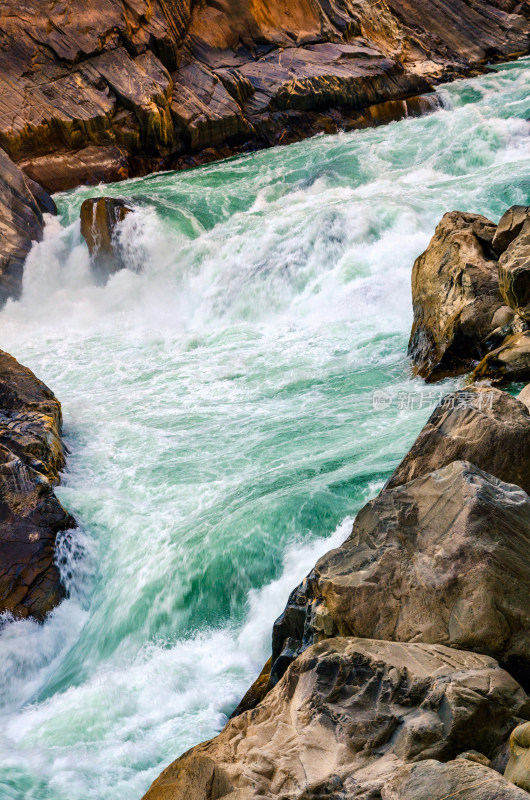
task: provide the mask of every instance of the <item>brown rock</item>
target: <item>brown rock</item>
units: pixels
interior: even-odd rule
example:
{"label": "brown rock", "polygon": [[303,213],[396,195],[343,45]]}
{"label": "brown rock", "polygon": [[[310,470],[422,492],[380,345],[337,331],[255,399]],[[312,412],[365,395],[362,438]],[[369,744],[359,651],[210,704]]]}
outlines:
{"label": "brown rock", "polygon": [[129,174],[128,160],[125,151],[115,146],[103,147],[90,146],[79,151],[62,153],[57,153],[20,161],[18,166],[31,178],[52,193],[74,188],[82,184],[91,185],[96,185],[102,182],[108,183],[126,179]]}
{"label": "brown rock", "polygon": [[530,215],[530,207],[526,206],[513,206],[507,210],[500,220],[492,243],[493,248],[498,255],[504,253],[508,247],[519,234]]}
{"label": "brown rock", "polygon": [[525,382],[530,381],[530,331],[527,330],[507,338],[501,346],[486,355],[473,371],[471,377],[471,381],[485,381],[497,385],[505,385],[512,382]]}
{"label": "brown rock", "polygon": [[[513,239],[499,259],[499,289],[507,304],[515,310],[520,317],[526,320],[530,320],[530,211],[528,211],[526,219],[519,232]],[[515,230],[519,227],[514,225]]]}
{"label": "brown rock", "polygon": [[504,304],[498,288],[497,263],[491,244],[495,231],[495,225],[484,217],[458,212],[452,212],[444,215],[427,249],[415,262],[412,275],[412,287],[414,319],[408,350],[418,374],[430,381],[466,371],[484,354],[481,349],[483,340],[492,331],[492,321],[497,310]]}
{"label": "brown rock", "polygon": [[27,255],[32,246],[32,242],[41,238],[43,226],[43,211],[56,213],[53,201],[42,188],[25,177],[23,172],[15,166],[4,151],[0,149],[0,306],[10,297],[18,298],[22,290],[23,266]]}
{"label": "brown rock", "polygon": [[85,199],[80,210],[81,232],[87,243],[91,258],[92,267],[96,277],[100,281],[105,283],[109,275],[125,267],[120,252],[116,237],[117,226],[132,210],[124,201],[118,198],[101,197]]}
{"label": "brown rock", "polygon": [[485,766],[460,759],[446,763],[430,760],[403,767],[385,784],[381,792],[382,800],[435,800],[448,800],[454,798],[461,800],[526,800],[528,796],[525,792],[515,786],[497,772]]}
{"label": "brown rock", "polygon": [[376,798],[384,782],[405,762],[428,758],[451,758],[461,751],[464,742],[490,755],[505,739],[515,718],[529,712],[528,699],[516,682],[489,657],[424,644],[401,644],[363,639],[331,639],[310,648],[289,667],[281,681],[254,711],[246,712],[228,723],[219,736],[190,750],[165,770],[145,795],[145,800],[202,800],[206,797],[307,799],[329,797]]}
{"label": "brown rock", "polygon": [[510,757],[505,772],[505,777],[510,781],[530,793],[530,723],[524,723],[516,728],[513,732],[510,738]]}
{"label": "brown rock", "polygon": [[64,465],[64,451],[61,440],[61,407],[51,391],[28,370],[7,354],[0,351],[0,613],[8,611],[16,617],[34,617],[40,621],[63,598],[64,592],[55,558],[55,541],[58,533],[74,526],[74,522],[56,498],[53,488],[59,481],[59,474]]}
{"label": "brown rock", "polygon": [[362,509],[346,542],[320,559],[311,573],[292,594],[285,611],[275,624],[273,635],[273,663],[281,654],[287,640],[298,640],[300,649],[331,635],[356,636],[394,641],[435,643],[495,656],[522,680],[528,679],[530,663],[530,608],[527,601],[530,584],[530,497],[517,486],[502,482],[467,462],[456,461],[441,469],[386,491]]}
{"label": "brown rock", "polygon": [[524,404],[530,410],[530,383],[518,394],[518,400]]}
{"label": "brown rock", "polygon": [[391,489],[459,460],[468,461],[502,481],[520,486],[530,494],[530,416],[524,404],[507,393],[495,388],[470,387],[447,395],[436,408],[409,451],[388,482],[386,488]]}

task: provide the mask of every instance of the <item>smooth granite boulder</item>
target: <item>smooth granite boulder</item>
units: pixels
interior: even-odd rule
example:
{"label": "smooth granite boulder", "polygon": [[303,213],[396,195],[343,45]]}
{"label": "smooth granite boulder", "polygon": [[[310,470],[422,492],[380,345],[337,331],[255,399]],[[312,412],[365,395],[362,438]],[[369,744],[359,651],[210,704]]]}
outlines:
{"label": "smooth granite boulder", "polygon": [[309,648],[291,665],[281,680],[257,708],[231,720],[217,737],[188,751],[161,774],[145,796],[145,800],[192,800],[228,796],[234,800],[257,798],[281,798],[287,800],[318,798],[379,798],[381,787],[406,762],[433,758],[452,759],[467,745],[490,757],[504,741],[517,718],[530,713],[529,699],[515,681],[490,658],[434,645],[393,643],[363,639],[331,639]]}
{"label": "smooth granite boulder", "polygon": [[50,390],[27,369],[6,353],[0,352],[0,613],[9,612],[15,617],[33,617],[40,620],[63,598],[65,593],[56,561],[55,543],[58,533],[75,526],[75,522],[58,500],[53,491],[64,465],[64,450],[61,439],[61,406]]}

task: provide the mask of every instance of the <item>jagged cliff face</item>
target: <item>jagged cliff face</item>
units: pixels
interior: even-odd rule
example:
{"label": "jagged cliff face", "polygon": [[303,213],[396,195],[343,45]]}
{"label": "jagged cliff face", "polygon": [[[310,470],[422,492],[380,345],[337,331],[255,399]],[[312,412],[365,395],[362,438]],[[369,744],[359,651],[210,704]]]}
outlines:
{"label": "jagged cliff face", "polygon": [[235,146],[256,147],[293,140],[318,131],[367,122],[360,111],[374,104],[396,100],[429,90],[431,82],[445,79],[494,58],[503,58],[529,50],[529,4],[506,0],[452,0],[440,7],[434,0],[411,2],[404,0],[275,0],[266,3],[259,0],[151,0],[30,1],[22,6],[13,0],[5,0],[0,11],[0,145],[28,174],[52,192],[81,183],[120,179],[128,174],[200,161],[197,154],[209,147],[206,157],[225,155]]}

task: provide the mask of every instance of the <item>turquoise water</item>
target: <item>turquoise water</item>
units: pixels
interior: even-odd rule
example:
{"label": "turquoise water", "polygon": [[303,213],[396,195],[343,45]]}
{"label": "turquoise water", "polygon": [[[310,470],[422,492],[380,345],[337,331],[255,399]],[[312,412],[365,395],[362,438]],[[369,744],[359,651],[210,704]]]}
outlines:
{"label": "turquoise water", "polygon": [[[428,389],[412,377],[405,352],[411,323],[410,272],[415,257],[425,248],[442,213],[454,209],[481,212],[496,220],[511,203],[530,203],[530,60],[522,60],[479,79],[457,82],[440,89],[446,110],[376,129],[317,139],[177,174],[161,174],[117,185],[78,190],[57,198],[61,217],[47,221],[45,240],[29,254],[22,299],[1,312],[2,347],[20,359],[51,386],[63,403],[66,440],[71,452],[60,496],[81,525],[70,541],[63,541],[64,572],[71,594],[42,627],[27,621],[6,624],[0,634],[0,799],[28,800],[138,800],[163,767],[190,746],[215,734],[268,657],[272,624],[292,589],[320,555],[348,535],[352,516],[379,488],[411,444],[438,396],[456,382]],[[130,266],[101,287],[93,284],[77,220],[81,200],[98,193],[130,197],[138,212],[126,220],[120,235]],[[382,411],[373,408],[373,391],[386,391],[390,405]]]}

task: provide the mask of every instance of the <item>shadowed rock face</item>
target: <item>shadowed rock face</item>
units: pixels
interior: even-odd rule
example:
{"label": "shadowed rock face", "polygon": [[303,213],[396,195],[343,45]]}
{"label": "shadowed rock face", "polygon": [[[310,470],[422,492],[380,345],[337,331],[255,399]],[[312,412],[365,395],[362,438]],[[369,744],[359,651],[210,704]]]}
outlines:
{"label": "shadowed rock face", "polygon": [[[0,11],[0,145],[35,178],[50,190],[67,189],[81,182],[97,183],[102,175],[108,180],[189,161],[181,160],[191,154],[200,163],[202,150],[237,146],[258,147],[357,123],[359,109],[428,91],[431,84],[482,66],[489,58],[505,58],[529,50],[528,3],[505,0],[450,0],[441,6],[434,0],[419,3],[346,0],[236,0],[208,0],[200,3],[189,0],[88,0],[81,6],[68,0],[58,6],[53,0],[30,0],[22,6],[14,0],[5,0]],[[371,120],[385,121],[382,109]]]}
{"label": "shadowed rock face", "polygon": [[[406,762],[429,758],[450,758],[470,746],[489,756],[503,743],[516,719],[529,713],[528,699],[517,683],[490,658],[438,646],[343,638],[327,640],[306,650],[289,668],[283,678],[258,707],[230,721],[219,736],[190,750],[162,773],[145,796],[145,800],[196,800],[227,795],[238,800],[257,798],[373,798],[380,797],[381,786]],[[517,793],[506,798],[519,798]]]}
{"label": "shadowed rock face", "polygon": [[75,522],[58,501],[52,488],[59,482],[59,474],[64,466],[64,451],[61,440],[61,407],[51,391],[28,370],[6,353],[0,352],[0,613],[9,612],[16,617],[33,617],[40,620],[65,596],[55,558],[55,541],[58,533],[74,526]]}
{"label": "shadowed rock face", "polygon": [[530,497],[517,486],[504,483],[466,462],[456,461],[443,468],[382,493],[358,514],[351,535],[344,544],[318,561],[313,571],[292,594],[284,613],[275,624],[273,636],[273,661],[280,657],[285,647],[302,649],[317,641],[333,635],[370,637],[392,641],[418,641],[441,644],[491,655],[508,665],[530,668],[530,610],[527,599],[530,588]]}
{"label": "shadowed rock face", "polygon": [[13,164],[4,151],[0,149],[0,306],[10,297],[19,297],[22,290],[23,265],[34,240],[39,239],[42,234],[44,210],[55,214],[55,206],[52,199],[38,186]]}

